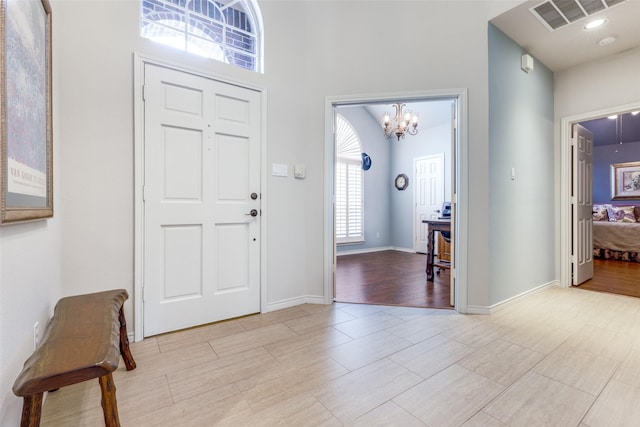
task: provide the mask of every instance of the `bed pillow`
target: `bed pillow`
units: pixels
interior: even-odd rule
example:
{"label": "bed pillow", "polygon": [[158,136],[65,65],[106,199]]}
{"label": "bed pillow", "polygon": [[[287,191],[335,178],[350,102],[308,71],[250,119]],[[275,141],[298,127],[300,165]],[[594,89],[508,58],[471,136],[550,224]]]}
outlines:
{"label": "bed pillow", "polygon": [[603,205],[598,205],[594,204],[593,207],[593,221],[609,221],[607,206]]}
{"label": "bed pillow", "polygon": [[636,221],[635,212],[634,214],[635,206],[612,206],[607,210],[608,216],[610,222],[620,222],[635,223]]}

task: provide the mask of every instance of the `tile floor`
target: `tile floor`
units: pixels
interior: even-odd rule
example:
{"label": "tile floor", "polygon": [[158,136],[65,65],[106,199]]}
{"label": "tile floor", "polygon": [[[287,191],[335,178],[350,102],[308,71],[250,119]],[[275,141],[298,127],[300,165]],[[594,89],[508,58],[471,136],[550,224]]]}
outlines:
{"label": "tile floor", "polygon": [[[301,306],[154,337],[131,345],[138,368],[128,373],[122,364],[114,376],[122,426],[404,426],[639,426],[640,418],[640,299],[580,290],[553,287],[512,302],[491,316],[461,315],[449,310],[342,304]],[[64,388],[49,394],[44,407],[42,426],[103,426],[98,382],[92,381]]]}

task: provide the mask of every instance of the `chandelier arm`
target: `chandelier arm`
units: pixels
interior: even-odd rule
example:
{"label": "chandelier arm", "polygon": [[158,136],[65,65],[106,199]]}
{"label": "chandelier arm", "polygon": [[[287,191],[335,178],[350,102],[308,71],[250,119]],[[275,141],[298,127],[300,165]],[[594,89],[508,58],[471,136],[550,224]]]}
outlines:
{"label": "chandelier arm", "polygon": [[390,138],[391,134],[396,134],[398,142],[402,138],[404,139],[406,133],[413,135],[417,134],[418,119],[416,114],[414,114],[410,111],[406,112],[406,118],[402,108],[407,106],[403,103],[397,103],[393,104],[395,111],[394,117],[392,119],[386,112],[383,118],[383,129],[385,138]]}

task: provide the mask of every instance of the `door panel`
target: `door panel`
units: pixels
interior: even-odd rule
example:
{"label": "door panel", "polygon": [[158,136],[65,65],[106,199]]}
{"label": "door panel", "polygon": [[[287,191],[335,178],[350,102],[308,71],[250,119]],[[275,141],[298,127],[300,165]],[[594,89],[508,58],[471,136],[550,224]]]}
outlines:
{"label": "door panel", "polygon": [[163,240],[163,248],[164,279],[162,300],[167,301],[178,298],[197,297],[202,297],[202,278],[201,274],[203,261],[202,254],[202,226],[162,226]]}
{"label": "door panel", "polygon": [[217,292],[226,292],[234,290],[245,290],[248,282],[247,272],[249,260],[247,255],[250,251],[246,244],[248,241],[248,227],[243,224],[236,225],[221,225],[216,227],[217,272],[219,276]]}
{"label": "door panel", "polygon": [[248,215],[253,209],[260,213],[260,198],[251,199],[251,193],[260,194],[260,161],[261,104],[260,92],[157,66],[145,65],[145,107],[144,274],[144,335],[148,336],[253,313],[260,311],[260,215]]}
{"label": "door panel", "polygon": [[593,244],[592,233],[593,183],[593,137],[590,131],[576,123],[573,128],[573,147],[574,151],[573,174],[574,226],[573,233],[574,247],[573,260],[573,284],[577,285],[593,278]]}
{"label": "door panel", "polygon": [[250,189],[248,165],[246,161],[249,155],[249,140],[246,138],[227,135],[217,135],[217,148],[216,181],[224,184],[219,186],[218,191],[218,201],[237,201],[241,203],[245,201]]}
{"label": "door panel", "polygon": [[415,159],[414,163],[415,167],[416,184],[415,191],[415,228],[416,232],[415,241],[416,242],[414,250],[419,253],[427,253],[427,234],[426,225],[421,221],[438,216],[439,211],[442,207],[444,194],[444,154],[437,155]]}
{"label": "door panel", "polygon": [[191,200],[198,201],[202,200],[202,133],[196,130],[167,127],[163,126],[163,134],[164,151],[163,155],[164,167],[164,200]]}

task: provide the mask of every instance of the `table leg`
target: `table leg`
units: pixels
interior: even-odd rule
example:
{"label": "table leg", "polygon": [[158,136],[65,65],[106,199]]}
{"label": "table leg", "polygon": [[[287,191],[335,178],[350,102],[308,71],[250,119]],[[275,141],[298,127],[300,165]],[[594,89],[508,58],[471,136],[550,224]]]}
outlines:
{"label": "table leg", "polygon": [[120,427],[116,396],[116,389],[111,372],[99,377],[99,382],[101,390],[103,414],[106,427]]}
{"label": "table leg", "polygon": [[37,394],[24,397],[21,422],[21,427],[36,427],[40,425],[42,404],[43,397],[43,393],[39,393]]}
{"label": "table leg", "polygon": [[127,334],[126,321],[124,314],[123,307],[121,307],[119,312],[120,334],[120,351],[124,361],[127,371],[132,370],[136,368],[136,363],[130,351],[129,342]]}
{"label": "table leg", "polygon": [[433,281],[434,277],[434,271],[433,267],[434,259],[434,231],[430,225],[428,226],[427,243],[427,254],[426,267],[427,281]]}

